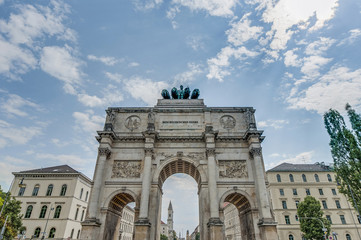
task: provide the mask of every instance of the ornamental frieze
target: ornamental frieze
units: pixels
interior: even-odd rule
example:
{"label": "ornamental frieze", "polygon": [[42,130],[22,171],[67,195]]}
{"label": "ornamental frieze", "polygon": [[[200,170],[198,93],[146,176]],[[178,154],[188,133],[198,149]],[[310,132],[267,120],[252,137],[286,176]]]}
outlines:
{"label": "ornamental frieze", "polygon": [[235,127],[236,123],[236,122],[235,118],[229,115],[225,115],[220,118],[220,123],[223,128],[229,130],[229,129],[233,129]]}
{"label": "ornamental frieze", "polygon": [[139,128],[139,127],[141,123],[141,121],[139,117],[135,115],[131,115],[133,116],[129,116],[125,121],[125,127],[132,131],[138,128]]}
{"label": "ornamental frieze", "polygon": [[247,164],[246,161],[241,161],[237,160],[231,161],[224,161],[220,160],[219,163],[219,164],[221,171],[219,172],[219,176],[223,178],[247,178],[248,176]]}
{"label": "ornamental frieze", "polygon": [[138,178],[140,177],[141,167],[141,161],[114,161],[113,167],[112,170],[112,174],[111,178]]}

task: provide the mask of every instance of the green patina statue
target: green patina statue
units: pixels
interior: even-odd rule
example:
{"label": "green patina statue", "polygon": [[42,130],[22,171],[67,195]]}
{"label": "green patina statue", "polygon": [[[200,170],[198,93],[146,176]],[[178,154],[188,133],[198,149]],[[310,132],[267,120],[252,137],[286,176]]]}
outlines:
{"label": "green patina statue", "polygon": [[191,95],[189,87],[186,87],[183,91],[183,87],[184,86],[180,85],[180,89],[179,91],[176,87],[172,88],[171,92],[171,96],[169,93],[166,89],[163,89],[161,93],[163,99],[171,99],[172,96],[172,99],[189,99],[190,96],[192,100],[193,99],[198,99],[200,93],[199,89],[194,89]]}

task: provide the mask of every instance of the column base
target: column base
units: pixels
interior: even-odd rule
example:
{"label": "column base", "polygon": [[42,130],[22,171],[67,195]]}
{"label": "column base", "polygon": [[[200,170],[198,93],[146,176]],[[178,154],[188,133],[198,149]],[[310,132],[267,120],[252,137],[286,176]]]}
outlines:
{"label": "column base", "polygon": [[149,219],[139,219],[134,223],[135,227],[135,235],[134,240],[150,240],[150,230],[151,224],[149,221]]}
{"label": "column base", "polygon": [[210,218],[208,223],[207,224],[209,231],[209,240],[220,240],[224,239],[223,228],[223,222],[218,218]]}
{"label": "column base", "polygon": [[82,227],[81,235],[80,239],[85,240],[97,240],[99,239],[99,235],[101,223],[100,223],[99,219],[93,218],[90,218],[86,219],[81,223]]}
{"label": "column base", "polygon": [[258,223],[258,224],[260,231],[261,239],[264,240],[271,240],[278,239],[277,227],[277,222],[276,222],[272,219],[260,219],[260,220]]}

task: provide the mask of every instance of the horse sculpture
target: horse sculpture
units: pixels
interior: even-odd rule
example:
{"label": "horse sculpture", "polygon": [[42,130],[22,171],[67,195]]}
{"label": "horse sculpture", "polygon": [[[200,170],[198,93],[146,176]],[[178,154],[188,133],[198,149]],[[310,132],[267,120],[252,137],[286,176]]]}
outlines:
{"label": "horse sculpture", "polygon": [[191,95],[191,92],[188,86],[183,91],[183,87],[181,84],[179,90],[175,87],[172,88],[171,93],[170,95],[168,91],[169,90],[163,89],[161,93],[163,99],[170,99],[172,96],[172,99],[189,99],[190,96],[192,100],[193,99],[198,99],[200,93],[199,89],[194,89]]}

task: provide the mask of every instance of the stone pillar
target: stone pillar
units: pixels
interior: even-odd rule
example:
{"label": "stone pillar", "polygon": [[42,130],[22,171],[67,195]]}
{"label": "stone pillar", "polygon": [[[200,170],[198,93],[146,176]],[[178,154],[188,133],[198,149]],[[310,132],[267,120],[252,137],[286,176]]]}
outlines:
{"label": "stone pillar", "polygon": [[145,139],[145,153],[143,173],[142,186],[140,205],[139,217],[135,224],[135,240],[146,240],[150,239],[150,229],[151,225],[149,219],[149,205],[151,182],[151,173],[152,159],[154,151],[154,146],[155,132],[147,132],[144,133]]}
{"label": "stone pillar", "polygon": [[99,220],[100,199],[100,195],[101,189],[103,185],[104,179],[104,168],[106,164],[106,160],[110,158],[111,152],[108,147],[103,144],[98,149],[98,157],[94,174],[94,182],[90,196],[87,216],[85,220],[82,224],[82,228],[81,239],[99,239],[100,226],[101,224]]}
{"label": "stone pillar", "polygon": [[208,177],[209,202],[210,204],[210,217],[209,221],[207,225],[209,229],[209,240],[219,240],[223,239],[223,223],[220,219],[219,214],[218,198],[217,181],[217,172],[215,154],[215,137],[217,133],[213,131],[211,126],[206,126],[206,132],[205,134],[207,159]]}

